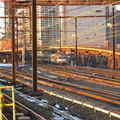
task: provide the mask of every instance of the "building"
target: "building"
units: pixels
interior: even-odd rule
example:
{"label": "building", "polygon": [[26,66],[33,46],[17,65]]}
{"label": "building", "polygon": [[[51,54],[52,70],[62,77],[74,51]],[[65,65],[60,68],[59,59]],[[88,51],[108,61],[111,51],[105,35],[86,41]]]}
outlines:
{"label": "building", "polygon": [[40,11],[37,12],[40,12],[41,16],[45,17],[41,19],[40,18],[41,23],[40,27],[41,27],[40,33],[41,35],[41,39],[40,37],[41,43],[41,50],[48,50],[50,46],[54,45],[58,45],[59,44],[60,28],[60,21],[59,23],[60,19],[59,18],[55,18],[53,17],[58,17],[59,15],[59,7],[49,6],[40,6]]}
{"label": "building", "polygon": [[[108,16],[111,11],[111,7],[108,8],[108,7],[100,5],[92,5],[88,6],[84,5],[76,5],[72,6],[37,6],[37,34],[38,50],[49,50],[50,45],[51,46],[58,45],[64,46],[65,45],[69,46],[73,46],[76,44],[75,42],[76,38],[77,37],[77,44],[79,46],[92,46],[105,47],[105,43],[106,41],[110,42],[109,34],[109,29],[106,25],[110,18],[105,17],[107,14]],[[16,35],[15,33],[16,39],[17,41],[18,39],[19,47],[25,47],[25,49],[31,49],[31,6],[23,6],[21,7],[17,7],[16,12],[16,16],[18,16],[15,23]],[[9,7],[5,7],[7,8],[7,15],[10,16]],[[8,19],[6,23],[10,23],[8,24],[10,25],[11,20]],[[77,15],[77,20],[75,24],[75,18]],[[102,17],[95,17],[97,16],[104,16]],[[10,27],[6,29],[10,29],[11,25]],[[10,32],[9,30],[10,34],[11,36],[11,30]],[[76,36],[76,35],[77,32],[77,36]]]}
{"label": "building", "polygon": [[115,33],[116,47],[119,48],[120,48],[120,5],[116,5],[115,18]]}
{"label": "building", "polygon": [[[107,40],[109,43],[109,47],[113,47],[113,38],[115,41],[115,46],[116,48],[120,48],[120,35],[119,37],[120,31],[120,23],[119,25],[120,21],[120,5],[116,5],[115,8],[114,14],[115,18],[114,16],[114,21],[113,23],[113,18],[109,19],[108,22],[109,26],[108,24],[106,33],[108,34],[107,39]],[[110,15],[113,15],[113,12],[111,11],[109,11]],[[114,32],[114,37],[113,35]]]}
{"label": "building", "polygon": [[[73,18],[67,18],[66,21],[66,29],[68,30],[64,30],[67,32],[67,37],[62,37],[66,39],[67,39],[67,45],[75,45],[76,35],[75,36],[76,32],[75,25],[76,23],[77,31],[77,38],[78,46],[97,46],[104,47],[104,43],[106,39],[106,26],[105,17],[94,17],[96,16],[105,16],[105,7],[98,5],[92,5],[90,6],[66,6],[65,11],[66,12],[64,12],[66,16],[73,16]],[[75,16],[79,16],[77,17],[77,21],[75,24]],[[91,17],[92,15],[93,17]],[[86,16],[88,17],[85,17]],[[66,33],[65,34],[66,36]]]}

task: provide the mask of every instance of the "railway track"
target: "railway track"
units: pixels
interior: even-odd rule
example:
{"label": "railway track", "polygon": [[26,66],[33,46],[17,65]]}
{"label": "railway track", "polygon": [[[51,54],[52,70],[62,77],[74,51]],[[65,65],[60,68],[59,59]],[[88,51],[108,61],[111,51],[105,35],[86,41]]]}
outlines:
{"label": "railway track", "polygon": [[[19,119],[17,120],[22,119],[23,120],[24,119],[39,120],[47,120],[40,115],[36,113],[36,112],[22,104],[16,100],[15,102],[16,114],[16,119]],[[12,109],[11,107],[6,107],[4,108],[3,109],[3,118],[6,120],[13,120],[12,115],[13,117]],[[11,103],[12,100],[11,99],[9,91],[4,90],[3,93],[4,97],[3,101],[5,101],[3,102],[8,104]]]}
{"label": "railway track", "polygon": [[[55,115],[52,115],[54,119],[54,116],[56,116],[58,114],[64,118],[64,119],[73,120],[74,120],[74,118],[66,112],[62,112],[62,111],[52,106],[46,102],[44,102],[40,100],[35,98],[36,97],[31,97],[30,95],[24,94],[23,93],[16,90],[15,89],[15,93],[17,97],[17,99],[19,99],[21,100],[17,101],[15,101],[16,114],[16,118],[19,120],[19,119],[22,120],[48,120],[53,118],[48,118],[48,117],[46,118],[47,117],[43,118],[40,114],[40,113],[42,114],[43,113],[47,116],[49,116],[50,117],[51,116],[46,114],[48,113],[46,112],[51,112],[51,114],[55,113],[53,114]],[[4,90],[5,94],[4,92],[4,101],[7,101],[7,103],[11,102],[11,99],[8,94],[9,94],[8,91]],[[12,117],[11,118],[9,117],[13,115],[11,114],[5,114],[3,115],[6,120],[11,120],[12,120]],[[20,99],[20,97],[24,99],[25,102],[26,100],[29,105],[29,108],[28,106],[24,106],[26,105],[25,103],[23,104],[20,102],[18,102],[22,100],[23,99]],[[35,110],[36,107],[37,111],[41,111],[40,112],[39,115]],[[32,111],[31,106],[35,106],[34,107]],[[38,107],[41,106],[42,106],[42,108]],[[10,109],[9,111],[11,111]],[[46,113],[44,113],[45,111]]]}
{"label": "railway track", "polygon": [[[120,94],[118,92],[114,92],[106,90],[99,89],[95,88],[97,89],[93,88],[95,89],[88,87],[86,87],[78,85],[72,84],[67,82],[59,81],[48,79],[38,76],[38,79],[39,77],[40,81],[38,81],[38,83],[49,86],[63,90],[71,92],[79,95],[83,95],[88,97],[92,97],[92,98],[101,100],[115,104],[116,104],[120,105]],[[48,83],[51,82],[53,83]],[[45,81],[49,81],[47,82]]]}
{"label": "railway track", "polygon": [[[38,76],[39,82],[38,80],[38,84],[42,84],[50,87],[55,87],[53,88],[64,90],[68,92],[71,92],[75,94],[82,95],[96,99],[97,99],[108,102],[115,104],[116,104],[120,105],[119,99],[120,95],[119,93],[106,90],[98,89],[99,88],[95,89],[94,87],[94,89],[89,87],[79,86],[81,85],[76,85],[71,83],[60,81],[53,80],[51,79],[47,79],[44,77],[42,77]],[[27,79],[32,81],[30,74],[30,73],[26,71],[27,77],[26,75],[22,75],[18,74],[17,76],[22,77],[20,78],[24,79],[22,78]],[[20,80],[17,81],[21,82]]]}
{"label": "railway track", "polygon": [[50,72],[50,73],[55,74],[66,77],[67,78],[69,77],[74,78],[78,80],[81,80],[81,78],[83,78],[82,80],[86,81],[95,83],[104,85],[111,86],[115,87],[120,88],[120,78],[119,76],[120,72],[118,71],[112,72],[109,70],[105,70],[103,73],[101,70],[89,68],[81,68],[76,69],[76,67],[64,66],[63,67],[59,66],[52,67],[51,65],[47,65],[49,66],[44,66],[44,68],[42,67],[38,67],[38,69],[43,71]]}

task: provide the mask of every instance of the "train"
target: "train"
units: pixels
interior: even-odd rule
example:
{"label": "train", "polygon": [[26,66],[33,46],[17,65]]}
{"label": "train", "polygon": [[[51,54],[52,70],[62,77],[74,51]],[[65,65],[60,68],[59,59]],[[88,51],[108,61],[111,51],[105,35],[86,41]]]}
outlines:
{"label": "train", "polygon": [[61,64],[62,65],[67,64],[67,55],[63,54],[42,54],[44,55],[39,55],[37,58],[38,63],[39,62],[50,63],[57,64]]}

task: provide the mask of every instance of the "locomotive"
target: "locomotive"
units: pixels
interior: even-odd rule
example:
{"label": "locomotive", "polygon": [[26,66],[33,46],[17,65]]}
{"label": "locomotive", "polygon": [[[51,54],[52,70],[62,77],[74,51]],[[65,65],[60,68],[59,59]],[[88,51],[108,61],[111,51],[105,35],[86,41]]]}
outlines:
{"label": "locomotive", "polygon": [[67,64],[67,55],[63,54],[46,54],[42,55],[38,55],[40,56],[37,58],[38,62],[40,61],[46,63],[60,64],[63,64],[61,65],[66,64]]}

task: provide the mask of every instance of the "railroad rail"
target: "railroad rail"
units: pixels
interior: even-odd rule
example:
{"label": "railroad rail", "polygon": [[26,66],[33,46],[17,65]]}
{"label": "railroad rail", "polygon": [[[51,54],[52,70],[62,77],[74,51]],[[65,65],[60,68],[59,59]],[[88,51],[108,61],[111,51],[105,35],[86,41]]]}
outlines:
{"label": "railroad rail", "polygon": [[[44,106],[44,109],[49,107],[50,110],[56,114],[58,114],[63,117],[70,120],[74,120],[72,116],[65,112],[63,112],[56,108],[50,105],[48,107],[48,103],[46,103],[40,100],[35,98],[36,97],[32,97],[28,95],[24,94],[23,93],[16,90],[15,91],[16,95],[22,97],[23,97],[28,100],[30,100],[27,102],[32,101],[34,101],[35,106],[40,106],[38,105]],[[35,112],[29,108],[17,101],[16,102],[16,110],[20,112],[21,113],[17,113],[15,114],[19,117],[17,117],[18,119],[21,115],[23,118],[24,114],[27,114],[27,117],[29,115],[32,120],[32,117],[30,116],[33,116],[33,119],[40,120],[47,120],[40,115]],[[10,102],[11,100],[11,99],[7,94],[9,93],[5,94],[4,94],[6,98],[5,97],[5,101]],[[24,119],[28,119],[26,118],[24,117]]]}
{"label": "railroad rail", "polygon": [[[120,104],[119,101],[118,97],[120,96],[117,92],[112,92],[99,89],[93,89],[86,87],[76,85],[68,83],[61,81],[58,80],[58,81],[50,79],[47,79],[44,77],[39,77],[38,75],[38,79],[40,79],[40,81],[38,81],[38,85],[39,83],[41,84],[52,87],[56,87],[55,88],[64,90],[78,94],[85,95],[90,96],[88,97],[97,98],[97,96],[99,100],[106,101],[112,103],[120,105],[118,104]],[[23,79],[23,76],[25,80],[26,78],[27,84],[25,81],[25,84],[31,86],[30,84],[32,83],[28,80],[32,80],[29,72],[28,71],[25,73],[28,73],[27,78],[26,75],[22,75],[18,74],[16,75],[19,76],[19,80],[18,78],[17,81],[21,82],[20,77],[22,77]],[[98,93],[102,95],[103,95],[101,98],[100,96],[99,98]],[[89,92],[94,92],[95,94],[96,95],[92,95],[94,94]],[[83,94],[83,90],[86,90],[86,94],[85,91]],[[104,94],[107,92],[107,93],[105,96]],[[9,70],[9,74],[11,73]],[[107,98],[104,97],[108,96],[107,97]],[[55,71],[54,73],[56,73]],[[47,80],[47,82],[45,81]],[[24,83],[23,81],[22,83]],[[74,90],[73,88],[74,86]],[[96,90],[96,94],[95,92]],[[110,97],[111,95],[111,99]],[[68,74],[67,75],[68,77]],[[108,93],[109,92],[111,93]]]}
{"label": "railroad rail", "polygon": [[66,66],[67,67],[62,67],[58,66],[55,68],[52,67],[51,69],[51,65],[46,66],[48,67],[44,66],[44,68],[42,67],[38,67],[38,69],[44,71],[48,72],[49,70],[49,73],[56,74],[64,77],[64,79],[66,79],[70,77],[71,78],[78,79],[76,80],[81,80],[82,77],[85,81],[97,82],[98,84],[102,84],[106,85],[105,84],[109,86],[119,87],[120,85],[119,81],[120,77],[119,75],[119,71],[115,71],[115,73],[114,73],[109,70],[107,71],[108,70],[104,70],[105,73],[104,73],[98,69],[86,68],[80,67],[81,69],[80,68],[79,70],[79,66],[77,70],[76,67]]}
{"label": "railroad rail", "polygon": [[[29,108],[17,101],[15,101],[16,105],[15,104],[16,110],[16,117],[18,120],[21,119],[33,119],[34,118],[35,119],[36,117],[36,120],[38,119],[41,120],[47,120],[40,115],[35,112]],[[6,95],[6,91],[3,95],[4,95],[4,102],[9,103],[11,102],[11,98],[9,92],[8,94],[8,90]],[[8,118],[7,117],[6,113],[5,115],[3,115],[5,119],[8,119],[9,120],[10,113],[9,111]],[[10,112],[11,110],[10,106],[9,108],[6,109],[9,109]]]}
{"label": "railroad rail", "polygon": [[[102,81],[105,83],[105,82],[110,84],[118,85],[119,86],[120,85],[119,80],[117,80],[114,82],[112,82],[113,78],[110,82],[109,80],[111,78],[107,78],[109,79],[106,78],[105,80],[103,80],[93,77],[95,76],[90,76],[95,78],[91,78],[87,76],[88,77],[84,77],[88,79],[93,79],[95,81],[96,80],[101,82]],[[59,72],[60,75],[64,75],[67,76],[65,75],[66,73],[68,77],[68,74],[70,78],[71,76],[75,78],[77,77],[78,78],[82,76],[80,75],[79,75],[68,73],[57,71],[54,72],[53,70],[52,74],[53,72],[58,74]],[[64,84],[63,83],[68,85],[69,83],[59,81],[55,81],[48,79],[45,80],[50,81],[57,82],[60,84]],[[28,77],[24,76],[25,80],[26,79],[31,79]],[[44,79],[43,80],[46,78],[41,77],[37,77],[40,79]],[[48,84],[49,85],[49,83],[39,82],[40,83],[44,84]],[[72,88],[73,86],[77,86],[76,85],[72,85],[71,83]],[[21,75],[16,75],[20,77],[21,77]],[[30,73],[27,74],[30,75]],[[51,86],[52,84],[53,83],[50,84]],[[62,89],[63,89],[63,88],[59,87]],[[90,88],[89,91],[91,91]],[[45,68],[44,69],[46,72]],[[107,79],[107,81],[104,81],[106,80]],[[51,69],[50,71],[52,71]],[[61,86],[63,87],[63,85]],[[48,69],[47,68],[47,70],[48,70]],[[83,87],[82,88],[83,90]],[[96,89],[96,91],[97,91],[97,90]],[[101,91],[102,91],[102,90],[101,89]],[[22,76],[22,77],[23,77],[23,76]]]}
{"label": "railroad rail", "polygon": [[[120,103],[118,102],[114,102],[110,100],[100,97],[96,95],[96,96],[93,95],[95,91],[97,94],[101,92],[102,95],[103,93],[103,96],[111,95],[112,96],[116,96],[116,98],[112,97],[112,98],[117,100],[118,97],[118,101],[119,101],[119,97],[120,95],[117,93],[112,92],[99,89],[94,89],[86,87],[81,86],[79,85],[80,86],[72,84],[60,81],[58,81],[47,79],[47,81],[51,81],[55,83],[49,83],[51,84],[44,82],[46,83],[42,82],[38,82],[40,81],[37,82],[45,85],[46,85],[55,87],[60,89],[64,89],[64,90],[72,92],[77,94],[81,94],[85,95],[90,97],[91,96],[91,97],[101,99],[101,100],[104,99],[104,101],[111,102],[111,103],[120,104]],[[80,91],[84,90],[83,89],[88,91],[86,93],[78,92]],[[90,90],[92,92],[93,91],[92,95],[91,95],[89,96]],[[70,87],[71,85],[71,89],[66,87],[65,85],[69,86]],[[59,86],[56,85],[56,83],[59,83]],[[119,83],[115,83],[119,85],[120,85]],[[81,88],[77,90],[76,91],[77,88]],[[70,76],[74,76],[76,75],[72,75]],[[63,74],[63,73],[64,72],[60,73]],[[107,93],[107,95],[104,94]],[[57,72],[56,70],[55,73]],[[60,72],[59,70],[58,73]],[[111,83],[113,83],[112,81]],[[109,98],[108,96],[107,98]]]}
{"label": "railroad rail", "polygon": [[2,119],[4,120],[8,120],[3,114],[2,118],[3,117]]}
{"label": "railroad rail", "polygon": [[[100,99],[101,101],[103,99],[104,101],[111,102],[116,104],[120,104],[119,102],[114,101],[114,102],[110,100],[103,98],[97,96],[93,96],[94,92],[98,92],[96,91],[100,92],[101,91],[104,97],[104,95],[107,91],[107,95],[108,93],[109,95],[112,94],[113,94],[114,97],[116,94],[116,98],[113,98],[119,101],[119,94],[114,92],[110,92],[110,94],[108,92],[108,91],[96,89],[95,90],[93,89],[81,86],[79,86],[72,84],[60,81],[53,80],[49,79],[47,79],[44,77],[37,77],[41,80],[37,82],[41,84],[43,84],[48,86],[52,86],[56,88],[63,89],[67,91],[68,91],[78,94],[84,94],[85,96],[85,93],[79,92],[80,91],[84,90],[82,89],[87,90],[87,92],[86,96],[89,96],[90,97],[89,93],[88,95],[88,91],[90,93],[90,90],[92,92],[93,90],[92,96],[91,94],[91,97],[96,98]],[[33,80],[30,78],[22,75],[18,75],[16,76],[22,77],[26,79]],[[69,88],[71,85],[71,89]],[[73,87],[75,87],[74,89],[73,91]],[[77,88],[78,90],[77,92],[76,90]],[[110,97],[105,96],[108,98]],[[27,74],[30,75],[30,73]],[[51,82],[53,83],[48,83]],[[69,86],[68,88],[66,87]]]}
{"label": "railroad rail", "polygon": [[[64,82],[60,81],[50,80],[52,79],[46,79],[45,77],[37,77],[43,81],[38,81],[38,83],[43,84],[49,86],[53,86],[60,89],[64,89],[64,90],[73,92],[77,94],[79,93],[80,94],[80,92],[78,91],[82,91],[80,90],[81,88],[83,90],[84,89],[85,90],[86,88],[87,92],[87,94],[89,90],[90,91],[96,92],[94,91],[98,92],[97,91],[99,92],[100,91],[104,93],[106,93],[106,91],[108,95],[108,92],[108,91],[99,90],[95,89],[95,90],[90,88],[79,86]],[[18,75],[16,76],[23,77],[25,78],[23,79],[26,79],[33,80],[30,78],[22,75]],[[116,95],[116,101],[118,96],[119,98],[119,94],[117,93],[112,92],[109,94]],[[72,89],[68,88],[67,89],[65,85],[66,85],[68,86],[69,84],[69,88],[71,85]],[[78,87],[80,89],[77,91],[77,92],[75,92]],[[106,101],[104,98],[101,98],[97,97],[102,100],[103,99]],[[119,102],[114,102],[114,103],[119,104],[120,104]],[[48,82],[44,82],[44,79],[46,81],[47,80]],[[73,87],[75,87],[75,90],[73,90]],[[120,85],[119,83],[115,83],[119,85]],[[81,94],[85,94],[86,93],[81,93]],[[74,76],[76,75],[72,75],[70,76]],[[59,70],[58,73],[60,73],[60,72]],[[63,73],[64,72],[61,73],[62,75]],[[27,74],[30,75],[30,73]],[[112,82],[111,82],[112,84],[114,83]],[[97,96],[93,97],[96,98],[96,97]],[[51,82],[53,83],[48,83]],[[55,72],[57,73],[57,71]],[[113,103],[113,101],[111,102]],[[68,74],[67,75],[68,77]],[[58,84],[60,85],[57,85]]]}

